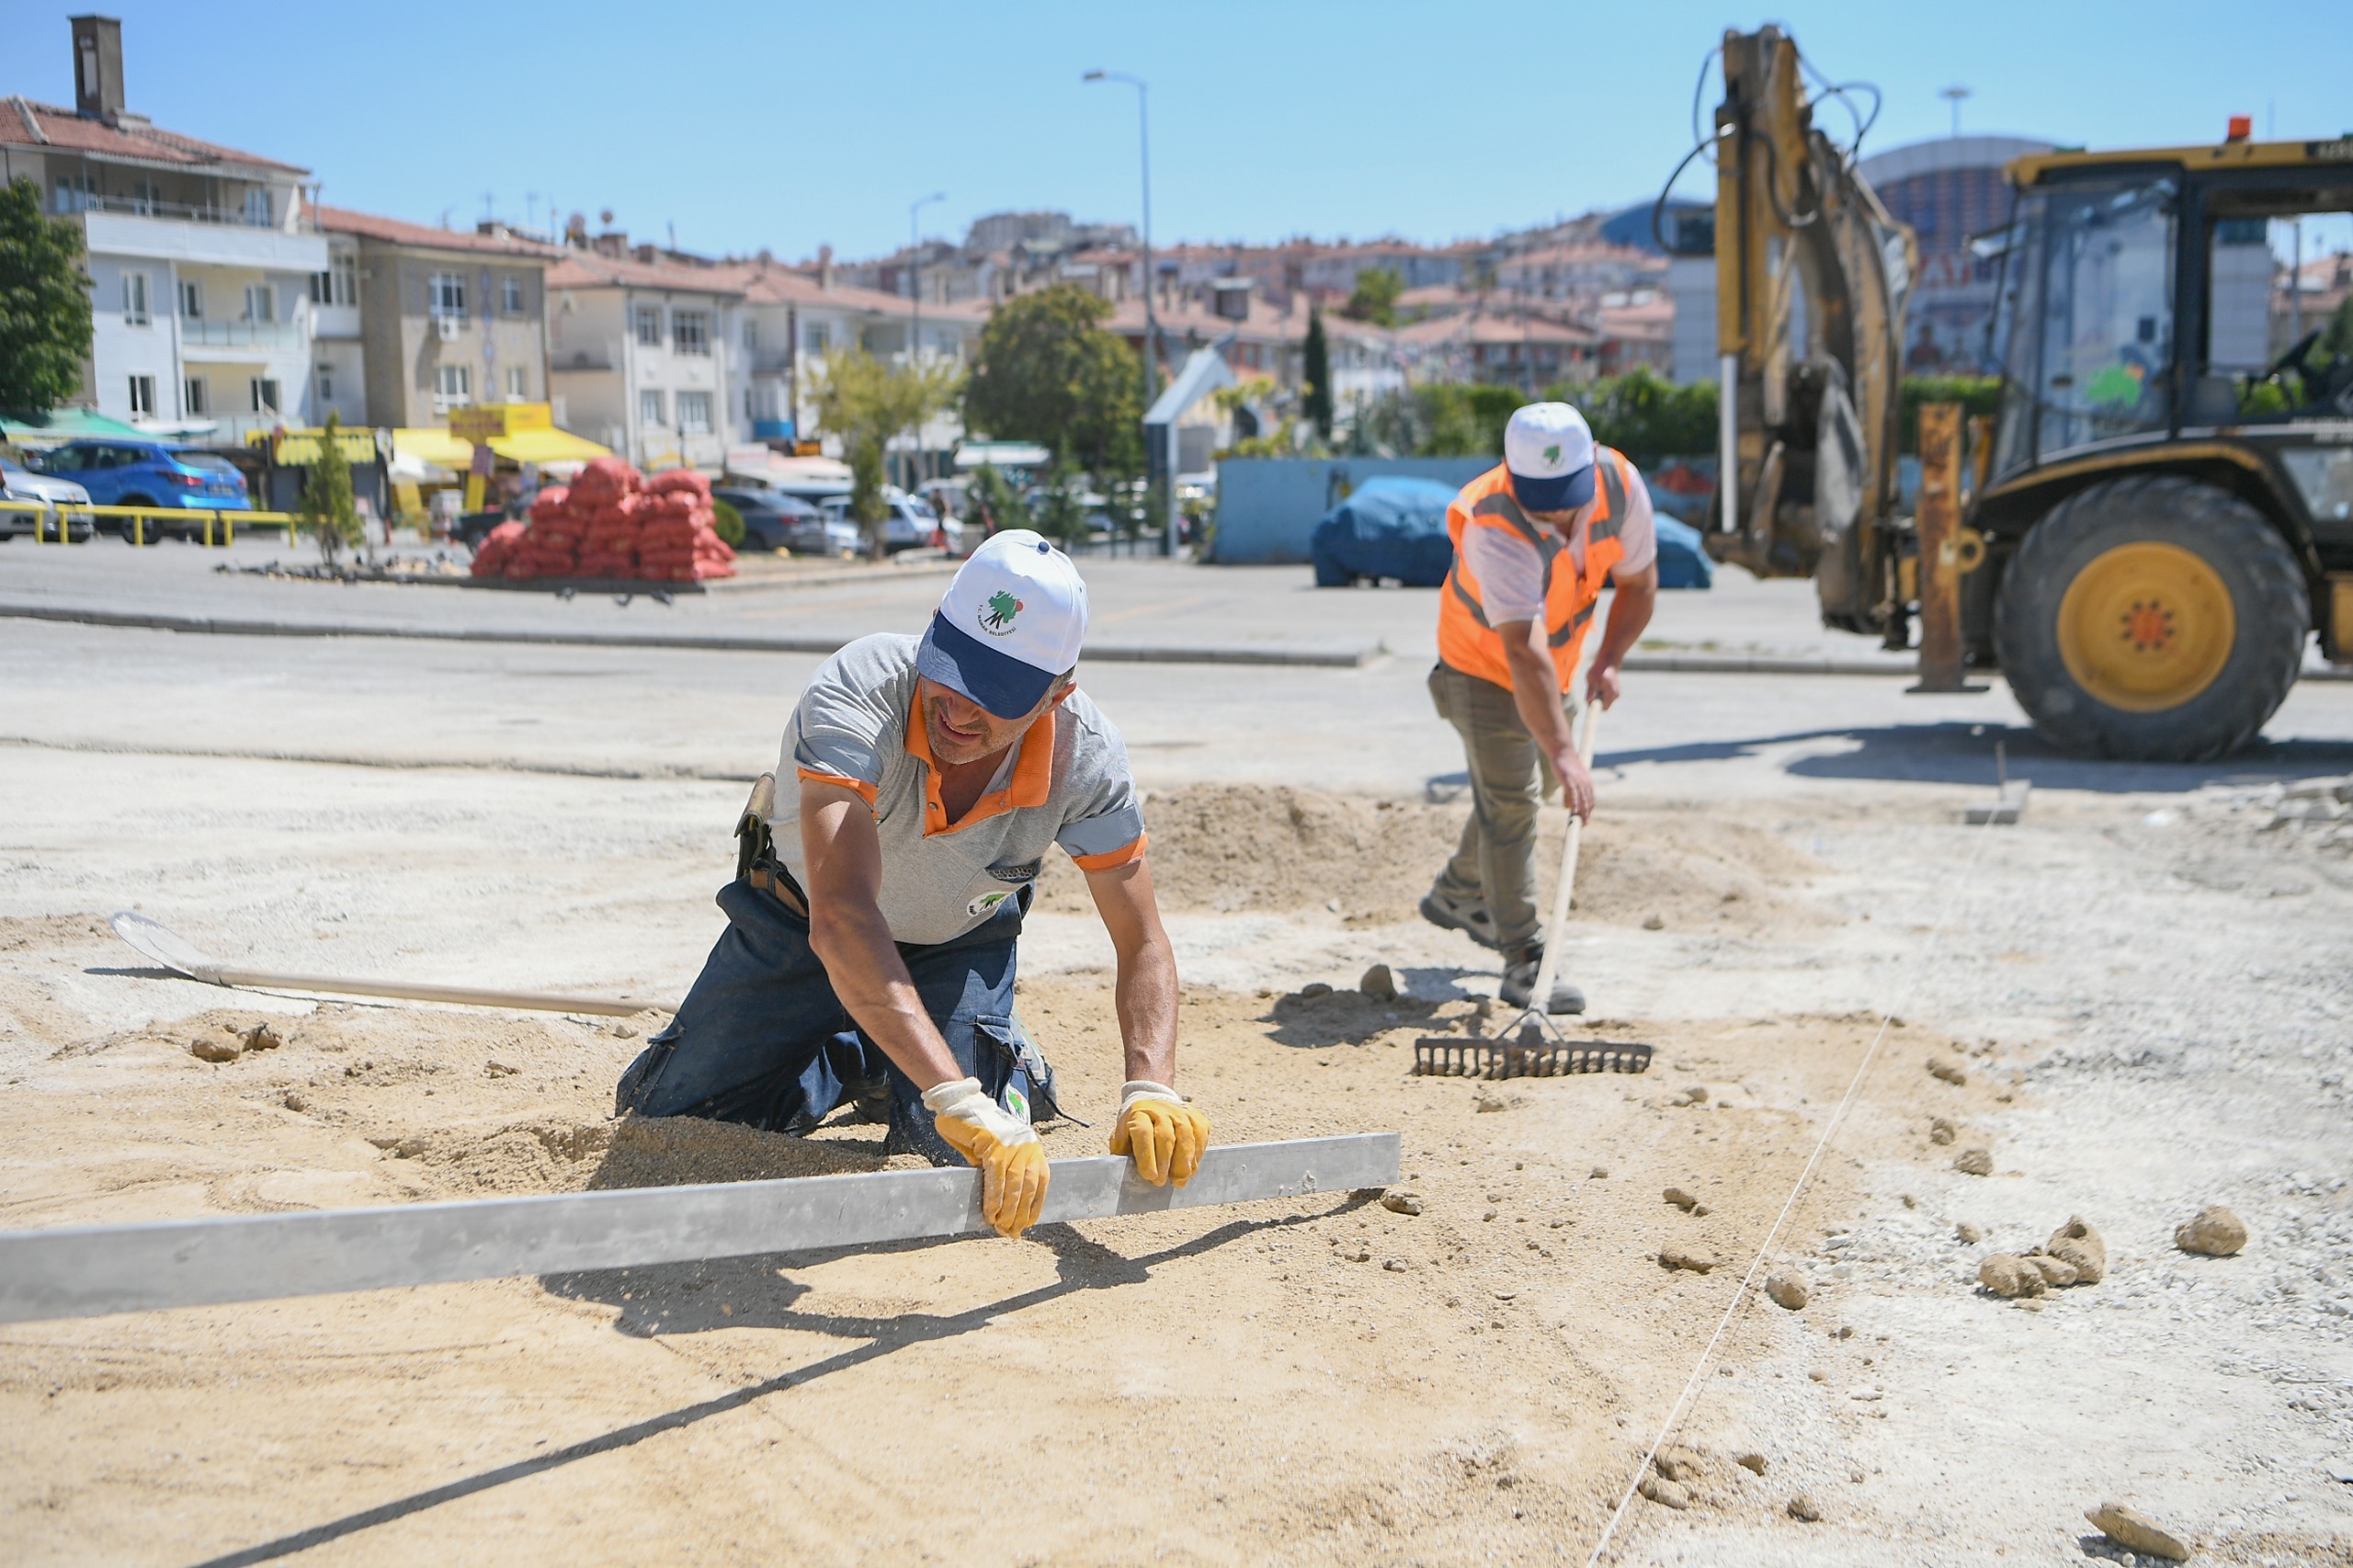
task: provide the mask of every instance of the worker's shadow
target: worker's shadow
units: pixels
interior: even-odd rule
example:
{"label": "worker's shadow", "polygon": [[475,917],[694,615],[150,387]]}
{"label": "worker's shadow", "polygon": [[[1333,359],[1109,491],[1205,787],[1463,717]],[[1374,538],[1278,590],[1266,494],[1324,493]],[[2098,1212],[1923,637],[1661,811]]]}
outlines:
{"label": "worker's shadow", "polygon": [[[368,1529],[699,1424],[779,1393],[879,1359],[912,1345],[957,1338],[1007,1315],[1077,1292],[1143,1282],[1154,1267],[1215,1250],[1234,1241],[1348,1213],[1370,1199],[1347,1197],[1332,1209],[1265,1220],[1233,1220],[1186,1243],[1131,1259],[1061,1224],[1040,1227],[1029,1234],[1056,1254],[1056,1281],[959,1312],[871,1318],[797,1312],[792,1305],[807,1290],[780,1272],[843,1255],[846,1248],[665,1267],[544,1277],[542,1286],[569,1299],[608,1301],[623,1309],[622,1332],[670,1335],[745,1325],[797,1329],[850,1342],[836,1352],[751,1385],[240,1550],[204,1560],[195,1568],[233,1568],[301,1553]],[[889,1251],[954,1245],[950,1239],[900,1244]]]}
{"label": "worker's shadow", "polygon": [[[1420,994],[1401,995],[1392,1000],[1380,1000],[1353,989],[1336,989],[1315,996],[1295,992],[1277,998],[1260,1021],[1272,1025],[1267,1037],[1284,1046],[1309,1049],[1361,1043],[1387,1030],[1427,1022],[1441,1003]],[[1454,975],[1455,971],[1412,971],[1407,976],[1417,992],[1432,988],[1422,984],[1424,975]],[[1449,989],[1461,991],[1448,980]]]}

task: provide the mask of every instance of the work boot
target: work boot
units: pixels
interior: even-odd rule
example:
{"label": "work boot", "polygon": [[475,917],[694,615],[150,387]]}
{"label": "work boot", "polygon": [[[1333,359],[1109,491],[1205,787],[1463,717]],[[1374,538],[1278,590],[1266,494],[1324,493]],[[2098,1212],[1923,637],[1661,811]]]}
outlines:
{"label": "work boot", "polygon": [[1424,918],[1438,927],[1462,931],[1476,943],[1491,949],[1499,949],[1495,924],[1492,914],[1483,902],[1452,896],[1435,887],[1421,900],[1419,910]]}
{"label": "work boot", "polygon": [[[1518,960],[1506,963],[1499,996],[1507,1006],[1523,1008],[1529,1006],[1542,959],[1541,945],[1529,947]],[[1545,1011],[1552,1015],[1579,1015],[1585,1011],[1586,1000],[1580,988],[1556,976]]]}

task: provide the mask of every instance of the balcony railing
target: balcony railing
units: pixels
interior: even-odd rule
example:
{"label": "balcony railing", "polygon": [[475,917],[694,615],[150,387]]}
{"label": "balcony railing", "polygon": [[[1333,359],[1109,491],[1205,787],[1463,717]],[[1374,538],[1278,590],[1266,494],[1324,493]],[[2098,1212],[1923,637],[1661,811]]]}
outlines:
{"label": "balcony railing", "polygon": [[302,335],[300,327],[292,324],[184,319],[180,323],[182,344],[188,347],[254,348],[294,351],[302,347]]}
{"label": "balcony railing", "polygon": [[[265,222],[241,208],[201,206],[142,198],[67,191],[59,193],[66,212],[94,211],[285,232],[289,227],[275,216]],[[313,233],[317,230],[305,211],[291,227],[291,232]]]}

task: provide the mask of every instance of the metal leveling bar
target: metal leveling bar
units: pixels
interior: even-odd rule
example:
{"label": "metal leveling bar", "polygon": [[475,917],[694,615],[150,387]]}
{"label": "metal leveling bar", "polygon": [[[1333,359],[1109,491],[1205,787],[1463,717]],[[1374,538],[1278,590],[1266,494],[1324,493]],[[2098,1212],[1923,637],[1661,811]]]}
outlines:
{"label": "metal leveling bar", "polygon": [[[979,1172],[954,1168],[631,1189],[494,1199],[0,1233],[0,1324],[350,1291],[863,1245],[982,1232]],[[1187,1187],[1155,1187],[1137,1179],[1128,1158],[1093,1157],[1053,1162],[1040,1223],[1136,1214],[1387,1186],[1399,1178],[1400,1134],[1390,1132],[1211,1147]]]}

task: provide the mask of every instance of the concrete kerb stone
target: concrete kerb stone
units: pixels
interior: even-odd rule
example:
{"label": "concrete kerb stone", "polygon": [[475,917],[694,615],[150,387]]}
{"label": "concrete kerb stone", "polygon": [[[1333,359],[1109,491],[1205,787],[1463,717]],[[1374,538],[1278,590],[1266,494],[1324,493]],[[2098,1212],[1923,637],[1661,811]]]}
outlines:
{"label": "concrete kerb stone", "polygon": [[[84,608],[0,604],[0,617],[197,634],[318,638],[377,638],[515,644],[636,648],[828,655],[838,650],[849,638],[536,631],[520,629],[398,625],[386,626],[109,611]],[[1378,642],[1356,648],[1280,648],[1090,646],[1084,653],[1087,662],[1361,668],[1388,653]]]}

